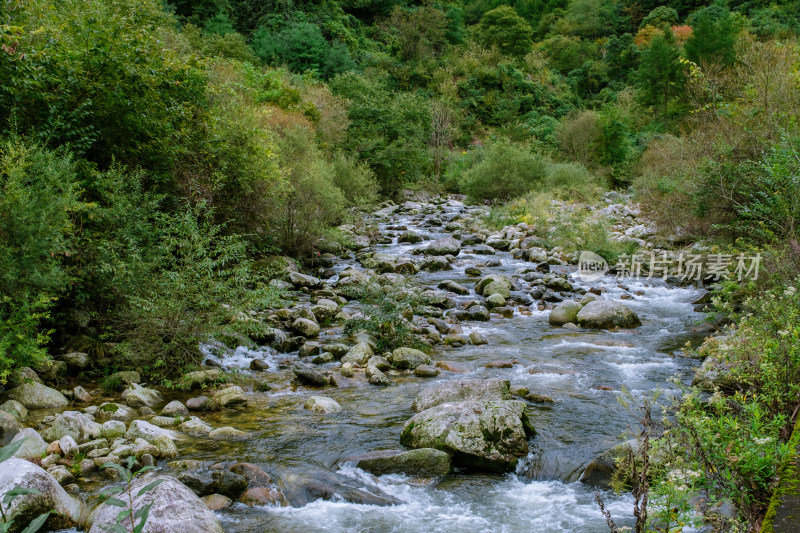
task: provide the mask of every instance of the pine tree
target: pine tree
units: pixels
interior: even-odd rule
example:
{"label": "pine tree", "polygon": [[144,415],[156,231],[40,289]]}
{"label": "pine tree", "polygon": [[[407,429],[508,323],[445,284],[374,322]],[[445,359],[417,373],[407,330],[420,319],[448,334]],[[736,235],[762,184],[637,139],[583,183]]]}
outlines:
{"label": "pine tree", "polygon": [[667,122],[670,102],[675,98],[680,98],[684,92],[686,80],[685,68],[680,59],[680,52],[674,36],[667,27],[664,32],[655,36],[648,47],[642,52],[641,63],[636,76],[639,88],[639,95],[642,105],[653,106],[656,116],[660,116]]}

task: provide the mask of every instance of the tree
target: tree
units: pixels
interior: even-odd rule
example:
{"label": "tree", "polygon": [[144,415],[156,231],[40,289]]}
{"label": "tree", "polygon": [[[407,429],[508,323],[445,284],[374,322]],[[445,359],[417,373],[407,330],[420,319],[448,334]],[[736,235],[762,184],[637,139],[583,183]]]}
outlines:
{"label": "tree", "polygon": [[718,2],[697,12],[689,21],[693,29],[693,33],[687,41],[685,46],[687,57],[696,63],[715,62],[728,66],[735,61],[735,51],[734,46],[736,42],[737,25],[728,9]]}
{"label": "tree", "polygon": [[686,78],[685,68],[680,59],[680,54],[674,36],[668,27],[664,32],[655,36],[651,42],[649,47],[642,51],[641,64],[636,75],[639,88],[640,101],[644,105],[653,107],[656,115],[668,120],[670,102],[684,93]]}
{"label": "tree", "polygon": [[532,28],[524,19],[517,14],[513,7],[502,6],[494,9],[483,15],[477,29],[477,36],[482,43],[487,46],[497,46],[502,53],[515,56],[523,56],[531,50],[532,44]]}
{"label": "tree", "polygon": [[664,26],[672,26],[678,23],[678,14],[675,9],[665,6],[659,6],[652,10],[647,16],[642,19],[640,26],[642,29],[646,26],[652,26],[656,28],[661,28]]}
{"label": "tree", "polygon": [[398,49],[400,57],[405,61],[417,60],[436,55],[447,41],[447,36],[448,21],[447,17],[441,10],[425,6],[409,11],[396,6],[389,17],[382,25],[383,29],[391,36],[394,46]]}

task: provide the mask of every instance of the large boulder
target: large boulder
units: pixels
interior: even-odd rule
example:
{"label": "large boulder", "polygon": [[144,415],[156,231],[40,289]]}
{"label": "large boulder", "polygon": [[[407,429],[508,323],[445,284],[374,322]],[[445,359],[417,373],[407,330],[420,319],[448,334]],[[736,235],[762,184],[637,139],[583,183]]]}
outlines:
{"label": "large boulder", "polygon": [[504,276],[496,274],[492,274],[483,277],[476,285],[475,289],[478,294],[487,297],[497,293],[505,299],[509,299],[513,285],[510,279]]}
{"label": "large boulder", "polygon": [[90,364],[90,358],[88,354],[83,352],[72,352],[65,354],[61,357],[66,363],[70,369],[74,369],[81,370],[86,369]]}
{"label": "large boulder", "polygon": [[626,328],[631,328],[640,326],[641,322],[638,316],[626,306],[619,302],[608,300],[595,300],[586,304],[576,315],[577,323],[581,327],[597,329]]}
{"label": "large boulder", "polygon": [[451,458],[446,452],[432,448],[423,448],[412,450],[382,450],[349,457],[343,461],[375,475],[396,474],[400,473],[420,477],[441,476],[449,474],[452,469]]}
{"label": "large boulder", "polygon": [[431,360],[429,356],[423,352],[412,348],[403,347],[395,349],[392,353],[392,364],[399,369],[414,369],[419,366],[425,364],[430,364]]}
{"label": "large boulder", "polygon": [[20,421],[24,420],[28,415],[28,410],[20,402],[13,400],[9,400],[0,405],[0,410],[8,413],[16,419]]}
{"label": "large boulder", "polygon": [[14,437],[23,427],[21,423],[14,417],[10,414],[4,411],[0,411],[0,446],[3,446],[11,442]]}
{"label": "large boulder", "polygon": [[130,441],[135,441],[138,437],[150,443],[158,445],[160,439],[165,439],[173,440],[178,438],[178,434],[172,430],[161,428],[143,420],[134,420],[130,425],[126,431],[125,438]]}
{"label": "large boulder", "polygon": [[296,363],[294,366],[293,371],[298,381],[306,385],[317,387],[323,387],[329,384],[329,378],[308,364],[302,363]]}
{"label": "large boulder", "polygon": [[247,399],[242,388],[234,385],[235,386],[230,386],[220,390],[215,393],[213,398],[216,403],[221,407],[231,408],[236,407],[243,407],[247,405]]}
{"label": "large boulder", "polygon": [[368,486],[358,480],[339,474],[323,470],[316,470],[312,472],[295,472],[282,474],[278,484],[290,505],[294,507],[302,507],[313,501],[321,499],[323,500],[342,501],[359,504],[386,506],[400,503],[396,498],[382,492],[374,486]]}
{"label": "large boulder", "polygon": [[8,392],[8,398],[19,402],[25,407],[29,409],[38,409],[55,408],[67,406],[69,402],[63,394],[56,390],[35,381],[27,381]]}
{"label": "large boulder", "polygon": [[462,379],[442,382],[422,390],[418,395],[412,405],[412,409],[417,413],[443,403],[467,401],[497,401],[510,400],[512,396],[510,390],[510,381],[501,379]]}
{"label": "large boulder", "polygon": [[298,318],[291,324],[291,329],[297,334],[306,338],[314,338],[318,336],[320,332],[320,326],[315,322],[307,318]]}
{"label": "large boulder", "polygon": [[0,501],[10,491],[16,488],[31,489],[37,490],[39,494],[29,494],[17,497],[9,504],[3,504],[6,517],[11,519],[21,526],[43,513],[50,511],[55,511],[48,521],[45,529],[50,531],[76,526],[81,517],[82,505],[71,497],[59,484],[56,479],[39,466],[26,460],[18,458],[12,458],[0,464]]}
{"label": "large boulder", "polygon": [[47,446],[44,440],[37,431],[31,428],[24,428],[13,437],[12,442],[24,440],[21,446],[14,455],[19,458],[26,459],[41,459],[46,452]]}
{"label": "large boulder", "polygon": [[373,350],[369,343],[365,342],[360,342],[351,348],[341,359],[342,363],[352,363],[364,366],[367,362],[374,354]]}
{"label": "large boulder", "polygon": [[179,382],[179,387],[189,390],[200,388],[204,385],[220,380],[222,373],[220,369],[216,368],[211,368],[207,369],[190,372],[182,376]]}
{"label": "large boulder", "polygon": [[147,407],[152,408],[164,402],[161,393],[156,390],[144,387],[136,383],[132,383],[122,392],[122,399],[129,406],[134,408]]}
{"label": "large boulder", "polygon": [[96,439],[101,436],[102,428],[101,424],[97,423],[90,415],[76,411],[65,411],[56,417],[51,427],[44,431],[43,437],[50,442],[58,440],[67,435],[71,436],[76,442],[81,443]]}
{"label": "large boulder", "polygon": [[[134,480],[131,493],[135,495],[147,484],[159,479],[164,480],[152,490],[134,498],[133,505],[135,511],[140,510],[144,505],[151,504],[146,530],[149,533],[223,533],[223,530],[212,511],[187,487],[175,479],[167,476],[152,477],[148,476]],[[114,525],[120,508],[109,505],[101,504],[90,519],[92,526],[88,533],[101,533]],[[125,522],[125,528],[129,528],[129,522]]]}
{"label": "large boulder", "polygon": [[557,304],[550,313],[549,318],[549,324],[556,326],[562,326],[568,323],[576,323],[578,313],[582,307],[580,303],[571,300],[567,300]]}
{"label": "large boulder", "polygon": [[401,436],[401,443],[412,448],[435,448],[451,455],[454,463],[460,466],[495,472],[511,471],[519,458],[528,454],[528,437],[536,434],[525,413],[525,403],[520,401],[465,401],[453,403],[443,403],[418,413],[405,424]]}
{"label": "large boulder", "polygon": [[431,242],[424,250],[425,255],[441,256],[450,255],[457,256],[461,249],[461,242],[451,237],[446,237]]}
{"label": "large boulder", "polygon": [[312,411],[316,413],[325,414],[340,412],[342,409],[341,405],[337,402],[334,399],[322,396],[312,396],[304,403],[304,408]]}

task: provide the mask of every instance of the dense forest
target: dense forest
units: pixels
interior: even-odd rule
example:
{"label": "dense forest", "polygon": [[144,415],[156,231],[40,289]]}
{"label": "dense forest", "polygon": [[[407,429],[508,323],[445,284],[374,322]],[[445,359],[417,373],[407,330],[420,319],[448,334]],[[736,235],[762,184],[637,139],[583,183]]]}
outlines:
{"label": "dense forest", "polygon": [[[796,418],[800,365],[800,307],[794,290],[800,265],[800,1],[598,0],[363,0],[275,2],[271,0],[0,0],[0,380],[5,383],[18,367],[46,368],[52,354],[80,350],[103,362],[104,373],[132,367],[165,385],[203,361],[197,345],[212,336],[263,336],[267,326],[246,313],[280,303],[282,286],[273,282],[287,255],[310,267],[326,251],[361,247],[341,225],[358,228],[366,208],[403,199],[407,191],[465,195],[468,202],[492,207],[487,223],[500,227],[521,222],[545,228],[556,205],[593,204],[611,189],[631,195],[656,227],[658,246],[677,248],[699,244],[724,254],[763,253],[760,283],[719,285],[715,306],[740,323],[739,335],[724,348],[709,343],[704,350],[733,350],[744,358],[737,381],[749,385],[717,404],[689,394],[676,418],[682,421],[666,448],[722,439],[728,444],[700,456],[707,463],[734,461],[738,469],[703,486],[733,500],[744,524],[760,524]],[[611,262],[637,246],[609,241],[602,228],[577,215],[560,221],[568,230],[549,242],[570,251],[592,249]],[[773,438],[774,446],[730,446]]]}

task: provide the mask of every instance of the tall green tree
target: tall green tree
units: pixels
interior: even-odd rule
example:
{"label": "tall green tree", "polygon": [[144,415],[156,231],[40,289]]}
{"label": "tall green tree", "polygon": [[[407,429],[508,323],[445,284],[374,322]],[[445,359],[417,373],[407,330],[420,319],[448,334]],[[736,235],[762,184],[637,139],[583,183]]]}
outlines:
{"label": "tall green tree", "polygon": [[732,64],[735,59],[735,46],[738,29],[736,22],[727,8],[718,2],[697,12],[689,21],[693,29],[693,35],[686,41],[685,48],[687,57],[696,63],[709,62],[714,62],[726,65]]}
{"label": "tall green tree", "polygon": [[664,32],[655,36],[648,47],[641,53],[641,64],[636,74],[640,101],[643,105],[652,107],[657,117],[660,116],[663,120],[668,121],[669,115],[670,103],[684,94],[686,81],[685,65],[680,61],[680,51],[674,36],[669,28],[665,28]]}
{"label": "tall green tree", "polygon": [[532,44],[532,28],[511,6],[500,6],[484,14],[477,28],[477,36],[482,43],[487,46],[497,46],[502,53],[514,56],[523,56],[531,50]]}

